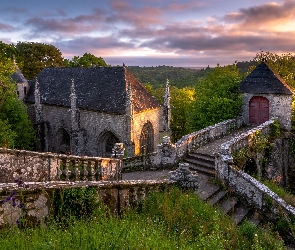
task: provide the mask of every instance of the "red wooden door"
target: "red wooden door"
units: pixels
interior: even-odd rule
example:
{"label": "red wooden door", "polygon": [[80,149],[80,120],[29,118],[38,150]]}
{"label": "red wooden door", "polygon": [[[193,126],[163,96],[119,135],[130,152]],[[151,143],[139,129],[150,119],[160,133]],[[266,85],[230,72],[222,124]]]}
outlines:
{"label": "red wooden door", "polygon": [[256,96],[252,98],[251,99],[249,103],[249,124],[259,125],[260,124],[264,123],[264,122],[269,120],[269,102],[267,98],[260,96]]}

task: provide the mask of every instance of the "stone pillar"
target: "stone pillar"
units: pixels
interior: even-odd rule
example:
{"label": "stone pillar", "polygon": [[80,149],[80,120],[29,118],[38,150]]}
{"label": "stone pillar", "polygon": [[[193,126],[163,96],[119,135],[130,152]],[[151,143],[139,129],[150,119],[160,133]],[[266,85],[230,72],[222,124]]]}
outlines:
{"label": "stone pillar", "polygon": [[164,120],[164,125],[163,123],[164,131],[166,132],[170,132],[170,125],[171,117],[171,113],[170,98],[171,100],[170,93],[169,80],[167,79],[165,92],[164,99]]}
{"label": "stone pillar", "polygon": [[134,155],[134,146],[133,139],[134,141],[133,132],[133,120],[134,110],[132,93],[131,84],[130,82],[127,82],[126,101],[126,127],[125,132],[126,130],[125,139],[125,144],[127,152],[128,157],[130,157]]}
{"label": "stone pillar", "polygon": [[114,158],[118,158],[123,159],[125,150],[124,145],[123,143],[115,143],[115,144],[112,150],[112,156],[110,157]]}
{"label": "stone pillar", "polygon": [[48,141],[47,128],[46,124],[44,120],[43,113],[43,108],[41,102],[40,91],[38,79],[36,77],[35,84],[35,92],[34,90],[35,105],[34,103],[36,121],[35,125],[37,126],[37,136],[38,140],[36,144],[36,147],[38,151],[48,151]]}
{"label": "stone pillar", "polygon": [[81,137],[79,120],[79,111],[77,107],[77,98],[76,94],[75,89],[74,79],[72,79],[71,91],[70,98],[71,106],[70,110],[71,114],[71,146],[70,144],[71,150],[71,154],[77,155],[81,155],[81,149],[80,142],[84,139],[82,138]]}
{"label": "stone pillar", "polygon": [[183,188],[186,189],[191,189],[195,191],[197,190],[199,185],[198,181],[198,177],[197,172],[193,171],[190,171],[188,163],[179,163],[179,166],[177,170],[169,172],[169,180],[175,182]]}

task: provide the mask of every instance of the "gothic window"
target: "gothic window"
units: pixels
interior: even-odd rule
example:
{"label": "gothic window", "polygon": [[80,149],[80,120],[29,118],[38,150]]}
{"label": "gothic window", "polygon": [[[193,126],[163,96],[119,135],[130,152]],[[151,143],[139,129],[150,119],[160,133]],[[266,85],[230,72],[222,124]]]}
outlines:
{"label": "gothic window", "polygon": [[154,150],[154,130],[152,125],[149,121],[145,123],[142,129],[140,139],[140,153],[143,154],[152,153]]}
{"label": "gothic window", "polygon": [[115,144],[119,142],[119,140],[112,132],[108,131],[101,136],[98,142],[100,146],[100,156],[106,157],[110,157],[112,153],[112,150]]}
{"label": "gothic window", "polygon": [[58,133],[59,145],[59,153],[65,154],[70,153],[70,136],[68,132],[63,128],[61,128]]}

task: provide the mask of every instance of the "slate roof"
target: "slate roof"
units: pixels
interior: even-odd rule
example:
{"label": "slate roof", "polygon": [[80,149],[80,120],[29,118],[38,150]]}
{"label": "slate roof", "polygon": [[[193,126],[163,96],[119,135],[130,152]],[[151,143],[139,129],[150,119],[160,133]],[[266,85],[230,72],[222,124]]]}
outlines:
{"label": "slate roof", "polygon": [[[124,114],[126,111],[127,85],[130,81],[134,108],[134,112],[140,112],[144,110],[160,107],[161,105],[130,72],[129,73],[125,67],[105,67],[83,68],[56,68],[52,67],[43,69],[38,75],[37,78],[39,83],[40,95],[42,104],[56,105],[70,107],[70,91],[73,77],[74,80],[77,99],[77,107],[81,109],[85,109],[110,113]],[[30,103],[34,103],[34,95],[36,78],[30,82],[30,89],[25,101]]]}
{"label": "slate roof", "polygon": [[24,76],[16,64],[15,67],[15,71],[11,76],[12,79],[17,83],[22,83],[27,82],[27,80]]}
{"label": "slate roof", "polygon": [[291,95],[293,94],[293,90],[285,83],[283,79],[270,69],[270,68],[265,62],[261,62],[240,84],[240,92],[244,93],[267,94],[280,94]]}

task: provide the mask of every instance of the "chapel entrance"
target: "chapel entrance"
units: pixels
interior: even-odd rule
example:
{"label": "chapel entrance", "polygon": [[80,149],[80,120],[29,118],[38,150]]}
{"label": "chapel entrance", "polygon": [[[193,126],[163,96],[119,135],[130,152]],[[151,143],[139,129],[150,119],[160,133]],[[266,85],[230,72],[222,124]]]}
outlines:
{"label": "chapel entrance", "polygon": [[145,123],[142,129],[140,139],[140,153],[143,154],[152,153],[154,150],[154,130],[152,125],[149,121]]}
{"label": "chapel entrance", "polygon": [[119,140],[112,132],[108,131],[106,131],[101,135],[99,140],[98,141],[99,146],[100,144],[99,155],[99,156],[104,157],[111,157],[112,153],[112,149],[114,148],[115,143],[118,143],[119,141]]}
{"label": "chapel entrance", "polygon": [[63,128],[60,128],[58,132],[58,148],[59,146],[58,152],[62,154],[69,154],[70,152],[70,136],[68,132]]}
{"label": "chapel entrance", "polygon": [[269,120],[269,102],[267,98],[260,96],[256,96],[252,98],[251,99],[249,103],[249,124],[258,125],[259,125]]}

